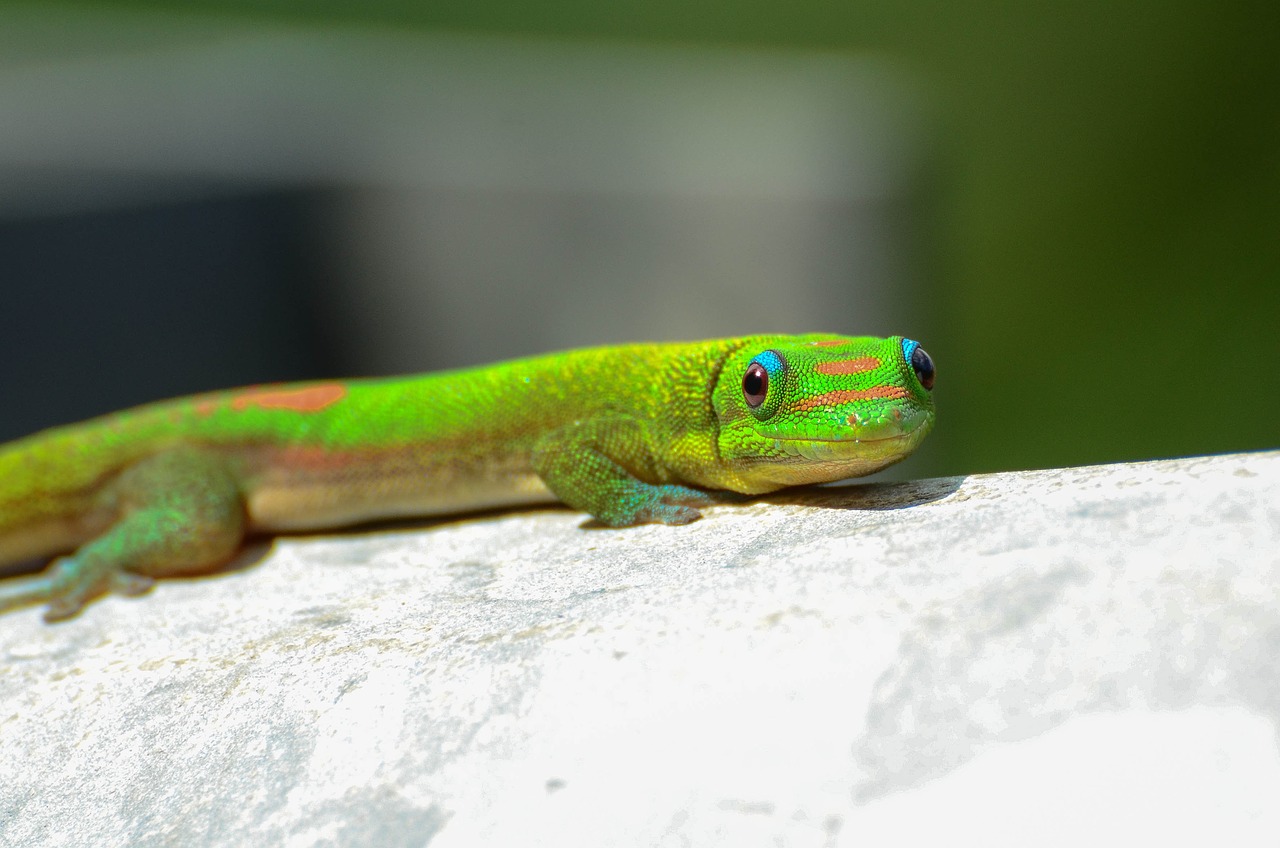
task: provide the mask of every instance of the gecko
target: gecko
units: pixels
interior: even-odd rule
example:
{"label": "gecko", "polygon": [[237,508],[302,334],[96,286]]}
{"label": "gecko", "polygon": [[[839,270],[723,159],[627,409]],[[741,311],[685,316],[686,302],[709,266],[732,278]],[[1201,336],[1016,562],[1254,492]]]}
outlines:
{"label": "gecko", "polygon": [[812,335],[762,335],[684,343],[644,343],[580,349],[419,376],[274,384],[199,394],[147,405],[44,431],[0,446],[0,565],[51,559],[41,573],[0,584],[0,611],[44,603],[46,621],[65,620],[105,593],[141,594],[158,578],[211,572],[230,562],[248,536],[323,531],[388,519],[435,516],[558,500],[610,527],[652,523],[682,526],[701,517],[699,507],[794,486],[868,475],[903,459],[919,445],[934,423],[934,362],[917,342],[900,336],[886,338]]}

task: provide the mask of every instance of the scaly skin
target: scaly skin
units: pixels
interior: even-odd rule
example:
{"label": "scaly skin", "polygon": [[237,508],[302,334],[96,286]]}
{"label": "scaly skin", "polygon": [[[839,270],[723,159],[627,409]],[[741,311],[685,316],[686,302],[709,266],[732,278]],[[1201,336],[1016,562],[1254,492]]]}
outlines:
{"label": "scaly skin", "polygon": [[478,368],[407,378],[305,383],[219,392],[162,402],[43,432],[0,447],[0,564],[67,553],[45,572],[0,590],[0,610],[46,601],[48,621],[74,616],[86,602],[109,591],[140,593],[157,577],[212,570],[230,560],[247,534],[324,529],[389,517],[431,515],[559,499],[609,525],[688,523],[722,491],[748,494],[869,474],[908,456],[933,426],[933,365],[914,341],[817,335],[759,336],[691,343],[643,344],[569,351]]}

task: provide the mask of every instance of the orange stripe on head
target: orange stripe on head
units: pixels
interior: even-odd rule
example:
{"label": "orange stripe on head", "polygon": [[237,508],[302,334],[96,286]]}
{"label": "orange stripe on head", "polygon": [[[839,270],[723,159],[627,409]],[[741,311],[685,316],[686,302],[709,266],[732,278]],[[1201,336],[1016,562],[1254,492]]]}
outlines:
{"label": "orange stripe on head", "polygon": [[249,390],[235,397],[231,403],[232,409],[239,411],[252,407],[287,410],[305,413],[319,412],[344,398],[348,390],[342,385],[335,382],[298,388]]}
{"label": "orange stripe on head", "polygon": [[830,340],[813,341],[808,344],[814,346],[836,346],[846,344],[848,340],[844,339],[834,339]]}
{"label": "orange stripe on head", "polygon": [[899,399],[907,397],[909,393],[905,388],[898,386],[878,386],[863,390],[837,390],[802,399],[790,407],[795,410],[802,411],[822,407],[834,406],[853,401],[876,399]]}
{"label": "orange stripe on head", "polygon": [[874,370],[881,365],[879,358],[867,356],[854,359],[819,363],[813,369],[819,373],[829,375],[850,375]]}

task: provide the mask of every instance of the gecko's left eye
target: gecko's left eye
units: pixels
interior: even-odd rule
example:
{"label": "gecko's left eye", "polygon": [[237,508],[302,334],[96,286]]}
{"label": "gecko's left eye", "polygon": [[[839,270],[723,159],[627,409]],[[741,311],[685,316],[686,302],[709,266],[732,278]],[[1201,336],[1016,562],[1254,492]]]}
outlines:
{"label": "gecko's left eye", "polygon": [[765,400],[767,396],[769,379],[767,370],[758,362],[752,362],[744,374],[742,385],[744,398],[749,407],[753,409],[758,408]]}

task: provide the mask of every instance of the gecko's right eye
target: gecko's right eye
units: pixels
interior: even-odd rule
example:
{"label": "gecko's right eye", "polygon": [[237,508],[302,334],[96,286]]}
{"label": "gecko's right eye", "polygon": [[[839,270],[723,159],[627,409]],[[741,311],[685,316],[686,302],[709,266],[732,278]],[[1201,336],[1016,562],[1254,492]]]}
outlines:
{"label": "gecko's right eye", "polygon": [[742,386],[745,402],[753,409],[757,408],[766,400],[768,389],[768,371],[758,362],[752,362],[744,374]]}
{"label": "gecko's right eye", "polygon": [[743,398],[751,414],[760,421],[768,420],[776,411],[780,404],[782,395],[781,389],[785,382],[786,370],[786,362],[776,350],[765,350],[752,358],[743,375],[742,382]]}
{"label": "gecko's right eye", "polygon": [[936,370],[931,358],[921,347],[916,346],[911,355],[911,365],[923,388],[929,391],[933,388]]}

